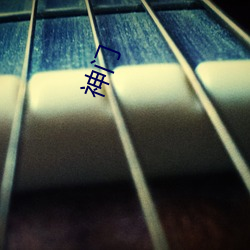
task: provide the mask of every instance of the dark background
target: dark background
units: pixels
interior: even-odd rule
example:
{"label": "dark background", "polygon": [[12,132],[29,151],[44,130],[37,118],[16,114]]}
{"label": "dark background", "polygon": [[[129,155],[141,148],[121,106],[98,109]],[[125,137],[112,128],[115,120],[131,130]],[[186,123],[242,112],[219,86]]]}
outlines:
{"label": "dark background", "polygon": [[215,3],[230,17],[243,29],[248,33],[250,33],[250,1],[247,0],[233,1],[218,0],[214,0],[214,4]]}

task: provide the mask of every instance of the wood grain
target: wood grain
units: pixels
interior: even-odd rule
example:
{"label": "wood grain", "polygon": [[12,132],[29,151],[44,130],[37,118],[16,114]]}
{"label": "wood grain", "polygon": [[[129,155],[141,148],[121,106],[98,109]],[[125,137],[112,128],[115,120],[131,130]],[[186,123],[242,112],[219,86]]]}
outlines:
{"label": "wood grain", "polygon": [[[151,244],[133,188],[128,183],[105,186],[55,190],[49,190],[41,192],[16,194],[14,198],[10,215],[8,238],[8,249],[121,249],[151,249]],[[201,249],[208,250],[214,249],[241,250],[249,249],[250,241],[250,217],[249,213],[250,205],[249,199],[238,178],[231,175],[219,175],[202,177],[156,180],[150,182],[152,193],[160,214],[172,250],[184,249],[189,250]]]}

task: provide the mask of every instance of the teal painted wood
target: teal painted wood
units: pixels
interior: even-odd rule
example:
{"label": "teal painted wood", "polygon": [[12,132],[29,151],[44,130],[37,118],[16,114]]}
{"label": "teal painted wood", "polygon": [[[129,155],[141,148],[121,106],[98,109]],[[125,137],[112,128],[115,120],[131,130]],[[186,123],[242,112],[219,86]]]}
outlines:
{"label": "teal painted wood", "polygon": [[0,26],[0,74],[8,74],[21,75],[22,67],[24,56],[29,22],[25,21],[15,23],[1,23]]}
{"label": "teal painted wood", "polygon": [[200,63],[206,61],[238,60],[250,59],[250,50],[243,45],[235,35],[216,21],[204,10],[179,10],[175,11],[159,11],[158,15],[164,26],[167,30],[192,66],[195,67]]}
{"label": "teal painted wood", "polygon": [[[87,16],[77,16],[79,17],[56,18],[37,20],[36,25],[33,50],[31,59],[30,76],[37,72],[55,70],[86,68],[91,66],[90,61],[94,58],[95,51],[92,34]],[[104,52],[105,59],[108,66],[111,69],[121,65],[147,64],[154,63],[177,62],[172,53],[154,25],[146,13],[138,12],[131,13],[96,15],[101,44],[108,47],[119,51],[122,55],[119,61],[110,53]],[[160,18],[177,44],[193,67],[204,61],[217,60],[246,59],[250,59],[250,51],[230,32],[215,21],[202,10],[182,10],[164,11],[158,12]],[[28,21],[12,23],[0,23],[0,74],[20,74],[27,34],[28,25]]]}

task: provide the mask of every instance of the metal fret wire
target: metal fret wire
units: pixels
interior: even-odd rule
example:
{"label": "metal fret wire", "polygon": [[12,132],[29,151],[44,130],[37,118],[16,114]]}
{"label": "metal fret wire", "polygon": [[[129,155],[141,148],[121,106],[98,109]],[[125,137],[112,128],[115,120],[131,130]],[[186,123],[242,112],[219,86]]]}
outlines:
{"label": "metal fret wire", "polygon": [[[69,6],[64,8],[60,7],[40,9],[38,8],[36,15],[36,20],[40,19],[44,19],[52,17],[59,17],[76,16],[87,15],[87,10],[83,8],[84,9],[74,6]],[[143,7],[141,6],[140,2],[135,2],[128,5],[126,3],[119,5],[113,4],[115,5],[98,5],[94,7],[95,13],[98,14],[113,14],[118,13],[136,12],[140,12],[144,11]],[[0,22],[8,20],[13,21],[30,20],[30,12],[26,10],[23,11],[15,11],[4,13],[0,11]],[[170,9],[183,9],[188,8],[191,6],[199,6],[195,2],[191,3],[187,1],[182,2],[177,5],[173,2],[170,1],[169,3],[159,2],[156,6],[157,9],[165,10]]]}
{"label": "metal fret wire", "polygon": [[[154,204],[148,187],[137,155],[130,135],[128,131],[127,127],[114,92],[110,76],[107,73],[107,78],[110,85],[104,87],[107,94],[113,115],[114,119],[122,144],[128,163],[129,169],[131,173],[136,189],[139,199],[145,218],[146,223],[151,237],[154,249],[159,250],[165,250],[169,249],[165,234],[161,224]],[[97,34],[95,21],[93,15],[92,7],[90,5],[89,0],[85,0],[86,5],[89,18],[96,48],[98,48],[99,44],[99,39]],[[106,68],[104,59],[101,49],[98,54],[98,59],[101,66],[102,67]]]}
{"label": "metal fret wire", "polygon": [[206,8],[209,10],[210,10],[215,14],[225,23],[226,23],[229,28],[241,39],[249,46],[250,44],[250,36],[246,33],[237,25],[226,16],[215,4],[208,0],[202,0],[201,2],[204,6]]}
{"label": "metal fret wire", "polygon": [[196,75],[184,56],[181,52],[159,20],[149,5],[145,0],[141,0],[144,7],[152,19],[167,43],[176,57],[182,68],[191,85],[209,118],[220,139],[228,154],[244,183],[247,189],[250,195],[250,171],[249,167],[247,163],[233,139],[212,102],[209,98]]}
{"label": "metal fret wire", "polygon": [[33,37],[33,32],[35,20],[35,15],[37,3],[37,0],[33,0],[29,27],[25,53],[22,71],[20,80],[20,84],[18,92],[17,99],[10,136],[7,152],[3,173],[0,194],[0,249],[4,249],[6,229],[7,227],[7,219],[9,210],[11,195],[12,191],[17,160],[18,148],[20,137],[24,108],[27,84],[27,77],[29,65],[31,45]]}

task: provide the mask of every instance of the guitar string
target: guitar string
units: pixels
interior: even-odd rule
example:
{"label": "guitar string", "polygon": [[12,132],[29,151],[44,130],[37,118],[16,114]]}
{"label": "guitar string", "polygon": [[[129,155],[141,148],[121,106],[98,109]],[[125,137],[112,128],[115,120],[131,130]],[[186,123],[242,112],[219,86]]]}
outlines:
{"label": "guitar string", "polygon": [[[128,164],[129,169],[134,183],[142,210],[144,214],[145,219],[150,235],[154,249],[159,250],[165,250],[169,249],[166,237],[158,216],[157,212],[148,187],[137,155],[131,137],[129,133],[123,116],[119,106],[118,101],[114,92],[111,77],[107,73],[107,78],[110,85],[104,87],[107,94],[113,115],[114,119],[118,132]],[[86,5],[90,23],[96,48],[100,45],[99,38],[98,38],[96,25],[95,20],[93,13],[92,7],[89,2],[89,0],[85,0]],[[98,54],[98,59],[101,67],[106,68],[104,59],[101,49]]]}
{"label": "guitar string", "polygon": [[31,48],[33,37],[35,22],[37,0],[33,0],[31,13],[29,25],[23,64],[21,76],[19,81],[20,85],[18,91],[17,100],[12,124],[8,146],[3,173],[1,185],[0,196],[0,249],[4,249],[5,239],[7,224],[7,219],[9,211],[10,203],[11,196],[14,182],[14,179],[17,161],[18,147],[19,144],[21,131],[26,93],[27,83],[27,77],[29,65]]}
{"label": "guitar string", "polygon": [[237,25],[224,14],[214,3],[209,0],[202,0],[201,2],[203,6],[207,9],[212,13],[218,17],[234,32],[240,39],[246,43],[246,45],[250,46],[250,36],[245,32]]}
{"label": "guitar string", "polygon": [[209,98],[202,86],[198,78],[186,59],[173,40],[159,20],[154,12],[147,2],[146,0],[141,0],[142,4],[162,35],[165,40],[171,49],[180,65],[195,93],[203,107],[219,137],[230,158],[234,165],[247,189],[247,190],[250,195],[250,170],[248,164],[241,153],[237,145],[233,139],[230,133],[226,127],[220,116],[211,100]]}

